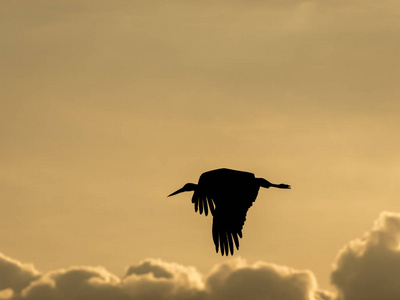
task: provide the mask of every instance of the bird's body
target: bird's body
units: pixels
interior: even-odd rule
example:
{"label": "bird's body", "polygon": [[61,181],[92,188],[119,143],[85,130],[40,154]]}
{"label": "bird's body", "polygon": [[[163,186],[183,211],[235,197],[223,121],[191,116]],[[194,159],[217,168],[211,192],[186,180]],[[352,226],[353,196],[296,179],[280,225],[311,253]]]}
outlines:
{"label": "bird's body", "polygon": [[239,237],[242,238],[242,230],[246,217],[247,211],[251,207],[257,196],[260,187],[270,188],[271,186],[281,188],[290,188],[290,186],[282,184],[280,185],[271,184],[266,180],[261,178],[257,178],[251,173],[223,168],[210,171],[203,173],[200,177],[197,185],[192,183],[187,184],[181,189],[171,194],[170,196],[186,191],[194,191],[192,199],[196,213],[198,210],[201,215],[204,210],[205,216],[210,211],[213,216],[213,221],[212,234],[217,253],[220,247],[222,255],[228,255],[229,251],[233,255],[235,244],[237,249],[239,248]]}
{"label": "bird's body", "polygon": [[[230,209],[230,207],[237,205],[250,196],[249,194],[243,196],[245,197],[240,197],[242,201],[235,201],[238,197],[239,194],[248,193],[254,194],[254,201],[260,187],[255,184],[255,178],[254,174],[246,172],[227,169],[218,169],[203,173],[199,179],[197,187],[193,195],[192,200],[195,206],[195,210],[199,209],[200,215],[204,209],[207,216],[207,203],[211,206],[205,198],[212,199],[216,207]],[[210,211],[213,213],[212,206]]]}

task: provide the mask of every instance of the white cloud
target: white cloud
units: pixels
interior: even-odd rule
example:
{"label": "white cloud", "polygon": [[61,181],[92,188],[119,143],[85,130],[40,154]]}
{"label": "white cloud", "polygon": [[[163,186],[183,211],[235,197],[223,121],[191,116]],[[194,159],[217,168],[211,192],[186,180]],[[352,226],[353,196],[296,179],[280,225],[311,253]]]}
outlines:
{"label": "white cloud", "polygon": [[119,286],[120,282],[119,278],[100,267],[70,267],[72,268],[54,271],[44,274],[40,278],[35,281],[31,282],[29,286],[24,289],[16,299],[44,300],[73,299],[117,299],[128,299],[121,290]]}
{"label": "white cloud", "polygon": [[372,229],[365,234],[362,238],[353,240],[349,243],[339,252],[332,275],[332,281],[337,287],[339,291],[338,299],[343,300],[374,300],[378,299],[393,300],[400,300],[400,214],[383,212],[376,221]]}
{"label": "white cloud", "polygon": [[127,269],[126,276],[122,281],[121,288],[129,294],[134,299],[200,299],[203,294],[204,285],[201,274],[195,268],[184,266],[174,263],[169,263],[159,260],[151,259],[147,259],[137,265],[131,266]]}
{"label": "white cloud", "polygon": [[318,289],[317,281],[313,273],[307,270],[300,270],[265,262],[250,264],[239,258],[215,266],[208,275],[204,276],[193,267],[163,261],[159,259],[147,259],[127,268],[124,276],[119,278],[102,267],[80,266],[57,270],[41,274],[32,265],[23,263],[0,254],[0,299],[15,300],[104,300],[108,299],[119,300],[146,300],[154,299],[167,300],[171,299],[184,300],[212,300],[223,299],[238,300],[242,299],[253,300],[261,299],[274,300],[282,299],[287,300],[396,300],[400,299],[400,218],[400,214],[383,212],[375,222],[373,228],[362,237],[349,242],[338,254],[332,274],[332,281],[338,290],[337,295]]}
{"label": "white cloud", "polygon": [[39,272],[30,264],[24,264],[18,261],[8,257],[0,253],[0,290],[11,289],[18,292],[39,276]]}
{"label": "white cloud", "polygon": [[317,290],[317,284],[314,275],[309,271],[299,271],[286,267],[262,262],[258,262],[252,265],[248,265],[245,261],[236,259],[228,263],[217,266],[208,277],[206,283],[206,289],[210,295],[210,299],[272,299],[299,300],[312,300],[316,299],[314,294]]}
{"label": "white cloud", "polygon": [[[290,268],[262,262],[251,264],[242,259],[237,259],[215,266],[208,276],[203,276],[193,267],[170,263],[157,259],[147,259],[136,265],[128,267],[125,276],[121,279],[101,267],[90,267],[84,266],[58,270],[40,274],[31,266],[24,265],[8,258],[5,260],[13,262],[15,276],[13,281],[2,281],[3,291],[0,295],[0,299],[17,300],[25,299],[30,300],[100,300],[104,299],[123,300],[138,299],[143,300],[149,299],[205,300],[228,299],[243,299],[254,300],[258,299],[313,300],[324,300],[323,295],[329,295],[322,291],[318,291],[314,275],[309,271],[299,271]],[[0,269],[1,274],[6,274],[6,268]]]}

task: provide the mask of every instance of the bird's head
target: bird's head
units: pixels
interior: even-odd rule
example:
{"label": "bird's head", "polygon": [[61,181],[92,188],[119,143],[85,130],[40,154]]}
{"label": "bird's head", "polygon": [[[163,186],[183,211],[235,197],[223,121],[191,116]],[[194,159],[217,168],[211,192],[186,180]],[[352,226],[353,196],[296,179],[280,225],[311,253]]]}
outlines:
{"label": "bird's head", "polygon": [[176,191],[169,195],[168,196],[168,197],[184,192],[191,191],[195,191],[197,187],[197,185],[193,183],[188,183],[186,184],[180,189]]}

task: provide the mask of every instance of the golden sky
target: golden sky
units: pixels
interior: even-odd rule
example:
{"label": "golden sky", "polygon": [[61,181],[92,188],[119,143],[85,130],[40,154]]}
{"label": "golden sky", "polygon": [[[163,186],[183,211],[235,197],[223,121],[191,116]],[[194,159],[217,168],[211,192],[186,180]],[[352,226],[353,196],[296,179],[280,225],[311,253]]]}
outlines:
{"label": "golden sky", "polygon": [[[277,299],[314,299],[316,289],[330,290],[319,299],[366,300],[354,291],[346,276],[351,272],[360,274],[360,282],[372,286],[377,280],[362,273],[370,261],[387,263],[386,256],[400,262],[398,179],[400,175],[400,54],[400,3],[394,0],[372,1],[218,0],[214,1],[148,0],[84,1],[17,0],[0,2],[0,84],[1,88],[0,127],[0,238],[0,276],[13,269],[21,280],[0,284],[0,299],[60,299],[22,291],[31,282],[31,289],[73,270],[96,276],[113,287],[111,293],[142,297],[147,284],[170,279],[170,287],[202,291],[193,296],[169,294],[164,299],[211,299],[230,295],[227,290],[231,283],[221,283],[223,272],[240,273],[244,286],[260,276],[264,279],[262,286],[276,286],[289,273],[304,284],[303,289],[285,296],[276,291]],[[221,167],[252,172],[273,182],[292,184],[292,190],[260,190],[257,200],[248,213],[240,249],[233,260],[216,254],[211,235],[212,218],[194,214],[190,192],[171,198],[165,197],[188,182],[196,182],[201,173]],[[357,273],[349,257],[353,250],[359,258]],[[400,289],[392,295],[370,299],[400,299]],[[154,274],[153,281],[139,274]],[[250,272],[246,278],[239,270]],[[137,266],[130,274],[128,266]]]}

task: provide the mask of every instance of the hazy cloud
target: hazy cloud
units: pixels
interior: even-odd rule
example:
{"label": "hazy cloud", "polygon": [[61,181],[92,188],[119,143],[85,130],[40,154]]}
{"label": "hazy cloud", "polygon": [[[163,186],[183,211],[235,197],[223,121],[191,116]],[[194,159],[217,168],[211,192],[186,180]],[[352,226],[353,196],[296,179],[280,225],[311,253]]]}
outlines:
{"label": "hazy cloud", "polygon": [[129,267],[126,272],[126,276],[132,275],[133,274],[140,275],[145,274],[149,274],[147,273],[153,274],[154,277],[159,278],[169,278],[173,277],[173,274],[172,274],[163,268],[159,266],[154,264],[152,260],[147,260],[145,261],[139,265],[134,265]]}
{"label": "hazy cloud", "polygon": [[21,295],[17,295],[15,299],[47,300],[70,299],[105,299],[113,299],[117,300],[130,299],[120,288],[120,279],[107,271],[101,267],[72,267],[72,268],[50,272],[43,275],[37,280],[33,282],[21,292]]}
{"label": "hazy cloud", "polygon": [[[0,293],[0,299],[17,300],[27,299],[32,300],[67,300],[71,299],[99,300],[106,299],[121,300],[138,299],[142,300],[149,299],[172,299],[191,300],[242,299],[254,300],[258,299],[313,300],[325,300],[330,295],[326,292],[317,290],[317,284],[314,275],[309,271],[299,271],[290,268],[262,262],[258,262],[252,265],[241,259],[237,259],[215,266],[207,276],[203,276],[193,267],[180,265],[175,263],[168,263],[158,259],[147,259],[136,265],[128,267],[125,276],[121,279],[101,267],[92,267],[82,266],[48,272],[41,275],[32,267],[2,256],[4,260],[13,266],[7,274],[15,274],[10,277],[2,276],[1,287],[5,292]],[[0,270],[5,274],[7,267]],[[12,278],[12,280],[4,280],[3,278]]]}
{"label": "hazy cloud", "polygon": [[124,276],[120,278],[101,267],[93,267],[83,266],[57,270],[41,274],[32,265],[23,263],[0,254],[0,299],[15,300],[27,299],[32,300],[102,300],[111,299],[116,300],[149,299],[206,300],[229,299],[235,300],[244,299],[254,300],[261,299],[276,300],[280,299],[291,300],[374,300],[378,299],[393,300],[400,299],[400,287],[398,283],[400,279],[400,214],[383,212],[375,222],[373,228],[362,237],[349,242],[338,254],[332,274],[332,281],[338,290],[337,295],[318,289],[317,280],[311,271],[299,270],[264,262],[258,262],[251,264],[240,258],[216,265],[206,276],[199,273],[196,268],[149,258],[127,268]]}
{"label": "hazy cloud", "polygon": [[243,260],[235,260],[215,267],[206,282],[206,289],[209,294],[209,299],[262,299],[311,300],[316,299],[314,294],[317,289],[317,284],[314,275],[309,271],[299,271],[287,267],[270,264],[263,262],[259,262],[252,265],[247,265]]}
{"label": "hazy cloud", "polygon": [[125,291],[132,299],[186,299],[203,299],[199,297],[204,294],[204,285],[201,274],[195,268],[184,266],[174,263],[169,263],[159,260],[151,259],[147,259],[137,265],[131,266],[127,269],[126,276],[121,283],[121,289]]}
{"label": "hazy cloud", "polygon": [[307,270],[297,270],[287,267],[264,262],[249,263],[239,258],[217,265],[205,276],[198,272],[196,268],[163,261],[159,259],[147,259],[127,268],[124,276],[120,278],[101,267],[80,266],[57,270],[41,274],[31,265],[23,263],[0,254],[0,299],[17,300],[27,299],[32,300],[94,300],[111,299],[115,300],[148,299],[206,300],[229,299],[235,300],[244,299],[252,300],[261,299],[276,300],[280,299],[291,300],[374,300],[378,299],[393,300],[400,299],[400,287],[398,283],[400,278],[400,214],[383,212],[375,222],[373,228],[362,237],[349,242],[338,254],[332,274],[332,282],[338,289],[337,295],[318,289],[317,281],[313,273]]}
{"label": "hazy cloud", "polygon": [[39,272],[30,264],[23,264],[18,261],[8,257],[0,253],[0,291],[6,289],[10,288],[16,292],[18,292],[28,285],[32,281],[39,277]]}
{"label": "hazy cloud", "polygon": [[332,274],[332,282],[336,285],[339,290],[338,300],[374,300],[378,299],[393,300],[400,299],[400,214],[383,212],[379,217],[370,231],[365,234],[362,238],[353,240],[349,243],[340,251],[335,264],[335,268]]}

